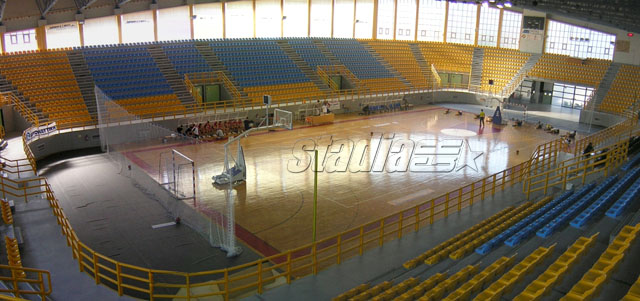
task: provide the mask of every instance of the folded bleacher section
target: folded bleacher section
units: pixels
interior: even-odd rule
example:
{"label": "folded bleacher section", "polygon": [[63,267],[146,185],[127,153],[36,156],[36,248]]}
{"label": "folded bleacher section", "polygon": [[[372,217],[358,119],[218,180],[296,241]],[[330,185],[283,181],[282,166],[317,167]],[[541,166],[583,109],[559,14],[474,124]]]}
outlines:
{"label": "folded bleacher section", "polygon": [[262,101],[262,95],[272,95],[272,102],[284,102],[296,99],[313,99],[323,94],[317,87],[298,67],[274,40],[224,40],[214,41],[209,44],[217,56],[229,72],[233,81],[246,92],[251,101],[258,103]]}
{"label": "folded bleacher section", "polygon": [[640,175],[640,168],[636,168],[628,173],[617,182],[599,198],[592,203],[570,222],[570,226],[577,228],[583,227],[591,220],[602,215],[612,203],[618,199],[632,184]]}
{"label": "folded bleacher section", "polygon": [[[629,267],[637,258],[627,264],[627,270],[615,274],[632,247],[637,248],[636,238],[640,231],[639,214],[640,200],[640,168],[632,168],[639,162],[629,160],[629,166],[621,176],[609,176],[598,183],[594,181],[578,188],[559,193],[553,198],[545,198],[535,203],[527,202],[516,208],[510,206],[403,264],[407,274],[383,281],[384,287],[375,291],[367,290],[375,283],[366,283],[347,292],[333,300],[515,300],[519,301],[532,300],[613,300],[611,295],[599,295],[608,286],[608,293],[615,289],[620,297],[620,279],[609,285],[609,279],[629,276]],[[622,300],[639,300],[638,283],[632,285]],[[487,241],[470,256],[465,250],[476,246],[479,241]],[[424,267],[423,262],[430,268],[413,269],[420,266]],[[571,225],[580,229],[569,227],[569,222],[575,217]],[[632,268],[636,280],[638,272]],[[606,239],[606,235],[611,235],[612,240]],[[609,234],[602,235],[599,230]]]}
{"label": "folded bleacher section", "polygon": [[160,95],[173,94],[172,90],[153,60],[146,47],[140,46],[126,47],[99,49],[90,49],[84,50],[84,55],[95,82],[97,86],[103,90],[109,97],[115,100]]}
{"label": "folded bleacher section", "polygon": [[396,77],[384,66],[358,41],[354,39],[323,39],[322,42],[332,54],[358,78],[367,90],[374,92],[379,91],[403,90],[408,88],[400,79]]}
{"label": "folded bleacher section", "polygon": [[124,46],[116,48],[87,49],[83,51],[87,64],[93,76],[96,85],[107,95],[132,114],[143,116],[159,116],[173,112],[184,112],[184,109],[148,51],[145,46]]}
{"label": "folded bleacher section", "polygon": [[422,53],[428,64],[434,64],[438,72],[448,72],[464,74],[470,74],[472,64],[474,47],[472,46],[459,44],[451,44],[424,42],[425,43],[418,43]]}
{"label": "folded bleacher section", "polygon": [[[495,94],[501,93],[519,72],[526,63],[529,58],[530,54],[513,50],[494,48],[486,48],[484,52],[482,70],[481,90],[486,91],[490,91]],[[493,80],[493,86],[489,85],[488,83],[490,79]]]}
{"label": "folded bleacher section", "polygon": [[184,74],[195,73],[212,72],[213,70],[208,64],[191,41],[182,43],[163,45],[162,47],[166,55],[177,71],[181,78],[184,78]]}
{"label": "folded bleacher section", "polygon": [[288,41],[289,44],[304,61],[311,67],[313,71],[316,71],[318,66],[327,66],[332,64],[331,62],[320,50],[313,42],[311,39],[292,39]]}
{"label": "folded bleacher section", "polygon": [[528,74],[529,76],[539,78],[565,83],[569,83],[591,87],[598,87],[612,61],[597,59],[578,59],[563,55],[551,54],[546,53],[542,55],[536,64]]}
{"label": "folded bleacher section", "polygon": [[622,65],[618,71],[604,99],[598,109],[602,111],[617,113],[622,113],[635,103],[640,95],[640,66]]}
{"label": "folded bleacher section", "polygon": [[0,71],[24,96],[26,100],[40,111],[45,120],[56,122],[60,128],[76,125],[80,125],[92,121],[90,116],[69,61],[65,52],[42,52],[17,55],[0,56]]}
{"label": "folded bleacher section", "polygon": [[386,61],[406,79],[409,81],[414,88],[427,88],[431,86],[431,81],[420,67],[408,43],[407,42],[387,41],[368,41],[367,44],[371,47]]}

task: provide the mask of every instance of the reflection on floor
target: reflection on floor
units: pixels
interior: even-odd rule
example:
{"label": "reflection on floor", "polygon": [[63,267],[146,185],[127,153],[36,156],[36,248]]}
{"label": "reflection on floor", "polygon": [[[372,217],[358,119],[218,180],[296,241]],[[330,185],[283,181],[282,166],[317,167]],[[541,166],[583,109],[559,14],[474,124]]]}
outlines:
{"label": "reflection on floor", "polygon": [[[238,237],[264,255],[287,250],[311,242],[312,222],[313,174],[310,157],[314,148],[319,150],[320,158],[325,158],[318,174],[318,237],[321,239],[412,206],[527,160],[536,146],[558,137],[535,129],[530,125],[519,127],[486,125],[482,129],[473,114],[445,114],[441,107],[428,106],[409,111],[367,116],[339,115],[334,124],[314,127],[298,125],[291,131],[281,131],[257,134],[242,140],[248,169],[246,183],[236,187],[237,199],[235,205],[236,229]],[[195,160],[197,167],[198,207],[205,212],[224,212],[225,203],[224,192],[211,187],[211,176],[221,173],[224,159],[222,142],[173,147]],[[167,151],[171,146],[162,145],[137,150],[127,154],[131,160],[148,171],[153,176],[157,176],[160,153]]]}

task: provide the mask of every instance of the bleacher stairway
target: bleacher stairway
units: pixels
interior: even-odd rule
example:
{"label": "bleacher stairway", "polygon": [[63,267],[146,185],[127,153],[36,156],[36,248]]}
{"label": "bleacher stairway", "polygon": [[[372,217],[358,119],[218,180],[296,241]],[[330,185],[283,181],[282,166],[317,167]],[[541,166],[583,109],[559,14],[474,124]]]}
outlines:
{"label": "bleacher stairway", "polygon": [[92,118],[96,118],[97,114],[97,109],[95,91],[95,84],[92,76],[82,52],[78,50],[74,50],[67,53],[68,59],[79,87],[86,106]]}
{"label": "bleacher stairway", "polygon": [[223,72],[233,83],[238,91],[242,97],[247,97],[247,94],[243,90],[241,86],[236,83],[232,75],[228,71],[224,65],[213,52],[211,46],[205,42],[194,42],[195,47],[199,52],[207,64],[215,71]]}
{"label": "bleacher stairway", "polygon": [[422,72],[427,78],[431,79],[432,77],[431,71],[430,69],[430,65],[426,60],[423,55],[417,43],[409,43],[409,46],[419,67]]}
{"label": "bleacher stairway", "polygon": [[323,55],[334,65],[342,65],[343,63],[335,56],[333,54],[326,46],[321,40],[313,40],[313,42]]}
{"label": "bleacher stairway", "polygon": [[0,91],[5,92],[13,92],[14,95],[17,96],[20,101],[35,112],[35,106],[32,105],[27,102],[23,94],[15,87],[8,81],[4,75],[0,74]]}
{"label": "bleacher stairway", "polygon": [[596,90],[591,103],[597,108],[601,104],[608,92],[622,64],[618,63],[611,63],[609,67]]}
{"label": "bleacher stairway", "polygon": [[162,49],[162,46],[155,44],[149,44],[147,48],[151,56],[174,92],[183,104],[188,104],[194,102],[193,98],[187,90],[183,80],[177,72]]}
{"label": "bleacher stairway", "polygon": [[317,86],[320,91],[330,92],[331,90],[318,76],[315,72],[302,58],[291,46],[286,40],[278,40],[277,43],[280,47],[291,59],[305,75],[308,78]]}
{"label": "bleacher stairway", "polygon": [[28,108],[35,113],[38,118],[42,118],[44,117],[43,113],[38,110],[34,104],[30,103],[20,91],[8,80],[6,78],[4,75],[0,74],[0,85],[1,89],[0,91],[5,92],[11,92]]}
{"label": "bleacher stairway", "polygon": [[382,65],[396,78],[400,79],[407,87],[411,87],[412,86],[410,82],[406,79],[388,62],[375,51],[371,46],[366,43],[361,43],[366,50]]}
{"label": "bleacher stairway", "polygon": [[[504,95],[511,95],[517,88],[522,82],[531,69],[533,68],[538,61],[542,55],[540,54],[531,54],[528,60],[519,71],[513,78],[511,82],[507,85],[503,91],[502,91]],[[526,76],[521,76],[523,74]]]}
{"label": "bleacher stairway", "polygon": [[484,54],[484,48],[475,48],[473,54],[473,58],[470,79],[470,85],[479,87],[482,83],[482,73]]}

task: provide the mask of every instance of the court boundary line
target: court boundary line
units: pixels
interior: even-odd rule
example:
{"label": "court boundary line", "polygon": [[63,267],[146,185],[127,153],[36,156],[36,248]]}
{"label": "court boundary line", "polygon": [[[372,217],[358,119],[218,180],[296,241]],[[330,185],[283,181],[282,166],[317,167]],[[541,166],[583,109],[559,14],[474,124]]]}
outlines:
{"label": "court boundary line", "polygon": [[[235,223],[236,236],[246,244],[250,248],[266,257],[279,254],[279,250],[268,243],[237,223]],[[135,154],[141,152],[166,149],[166,148],[183,146],[192,144],[186,143],[181,144],[175,144],[168,146],[160,146],[126,152],[124,154],[131,162],[137,165],[144,170],[150,175],[152,174],[152,167]],[[372,116],[363,116],[358,118],[342,120],[332,124],[338,124],[373,119],[383,118],[398,115],[422,113],[423,112],[447,109],[443,107],[435,107],[409,111],[399,112],[392,114],[383,114]],[[196,206],[194,210],[202,213],[211,218],[213,214],[222,214],[213,208]],[[306,125],[294,128],[293,130],[297,130],[330,125],[330,124],[323,124],[321,125]],[[268,134],[271,132],[263,132],[252,135],[255,136]],[[207,141],[201,143],[214,143],[218,141]],[[289,130],[281,129],[276,132],[283,132]],[[462,111],[471,115],[473,113]],[[201,209],[206,208],[206,210]]]}

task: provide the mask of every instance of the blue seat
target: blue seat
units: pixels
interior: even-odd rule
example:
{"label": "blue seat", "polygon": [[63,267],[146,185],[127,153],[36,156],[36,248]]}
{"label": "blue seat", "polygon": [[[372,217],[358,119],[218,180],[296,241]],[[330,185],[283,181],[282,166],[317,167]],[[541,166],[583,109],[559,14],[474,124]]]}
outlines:
{"label": "blue seat", "polygon": [[613,203],[632,183],[640,174],[640,168],[635,168],[627,174],[600,197],[585,209],[569,223],[572,227],[579,228],[587,224],[592,219],[598,216],[608,208],[609,204]]}
{"label": "blue seat", "polygon": [[566,191],[558,197],[543,206],[529,215],[525,217],[520,221],[506,230],[500,233],[476,249],[475,252],[479,254],[484,255],[488,253],[495,247],[500,244],[513,235],[525,227],[552,208],[572,195],[573,191]]}

